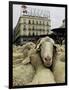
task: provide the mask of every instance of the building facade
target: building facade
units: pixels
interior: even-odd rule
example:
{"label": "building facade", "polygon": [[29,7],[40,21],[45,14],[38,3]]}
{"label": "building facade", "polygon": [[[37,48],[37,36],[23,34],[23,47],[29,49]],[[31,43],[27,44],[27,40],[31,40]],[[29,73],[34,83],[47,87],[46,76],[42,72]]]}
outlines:
{"label": "building facade", "polygon": [[[51,26],[51,20],[48,18],[44,17],[32,16],[24,15],[20,17],[16,26],[14,30],[14,42],[20,41],[23,42],[23,38],[21,38],[21,40],[18,40],[18,37],[20,39],[19,37],[27,36],[30,37],[28,36],[33,36],[34,37],[35,36],[46,35],[50,32]],[[25,41],[25,40],[24,39],[24,41]]]}

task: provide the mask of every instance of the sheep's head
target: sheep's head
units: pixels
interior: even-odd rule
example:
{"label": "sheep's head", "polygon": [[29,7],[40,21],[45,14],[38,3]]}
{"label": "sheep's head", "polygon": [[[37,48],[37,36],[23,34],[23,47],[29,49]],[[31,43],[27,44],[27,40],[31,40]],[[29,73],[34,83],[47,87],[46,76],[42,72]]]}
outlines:
{"label": "sheep's head", "polygon": [[24,44],[22,48],[24,49],[22,50],[28,49],[29,50],[33,48],[35,48],[36,45],[32,42],[26,42],[28,43]]}
{"label": "sheep's head", "polygon": [[65,53],[65,45],[56,45],[56,52],[58,55],[62,55],[60,54]]}
{"label": "sheep's head", "polygon": [[53,49],[54,44],[54,40],[48,37],[44,37],[46,38],[41,38],[43,39],[39,40],[36,48],[38,50],[40,50],[40,54],[43,62],[46,67],[50,67],[52,64],[53,55],[54,47]]}

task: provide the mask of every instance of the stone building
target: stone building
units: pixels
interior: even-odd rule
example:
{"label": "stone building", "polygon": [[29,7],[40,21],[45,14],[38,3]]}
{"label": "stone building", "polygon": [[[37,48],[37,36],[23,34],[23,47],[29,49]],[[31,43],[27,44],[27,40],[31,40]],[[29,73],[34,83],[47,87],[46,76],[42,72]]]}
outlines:
{"label": "stone building", "polygon": [[[18,41],[22,41],[23,42],[23,38],[21,38],[21,39],[20,38],[21,36],[40,36],[40,35],[47,35],[50,32],[50,28],[51,28],[51,22],[50,19],[46,18],[46,17],[34,17],[34,16],[26,16],[26,15],[25,16],[21,16],[18,21],[17,25],[16,26],[14,30],[14,42],[16,42],[17,41],[18,42]],[[20,40],[19,40],[20,39]]]}
{"label": "stone building", "polygon": [[24,43],[25,41],[29,41],[29,37],[31,37],[31,40],[36,40],[34,39],[36,35],[37,36],[39,37],[40,36],[49,34],[51,27],[51,22],[50,18],[46,17],[38,16],[27,15],[25,14],[21,16],[20,17],[16,26],[14,30],[14,42],[17,43]]}

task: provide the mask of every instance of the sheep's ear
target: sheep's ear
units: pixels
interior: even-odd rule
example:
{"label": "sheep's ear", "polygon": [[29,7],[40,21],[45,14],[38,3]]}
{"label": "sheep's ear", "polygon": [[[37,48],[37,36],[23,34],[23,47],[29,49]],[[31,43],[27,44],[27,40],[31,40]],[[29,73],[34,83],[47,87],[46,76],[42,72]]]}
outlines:
{"label": "sheep's ear", "polygon": [[39,39],[36,44],[36,50],[39,51],[40,51],[40,47],[42,43],[42,41],[43,40]]}
{"label": "sheep's ear", "polygon": [[38,44],[36,48],[36,51],[40,51],[41,44]]}
{"label": "sheep's ear", "polygon": [[28,57],[26,58],[22,61],[22,64],[26,65],[26,64],[30,63],[30,58]]}
{"label": "sheep's ear", "polygon": [[54,56],[56,54],[57,50],[57,45],[55,43],[53,46]]}
{"label": "sheep's ear", "polygon": [[55,51],[57,47],[57,46],[55,43],[54,46],[53,44]]}
{"label": "sheep's ear", "polygon": [[57,46],[55,43],[54,45],[55,49]]}
{"label": "sheep's ear", "polygon": [[57,45],[55,44],[52,46],[57,47]]}

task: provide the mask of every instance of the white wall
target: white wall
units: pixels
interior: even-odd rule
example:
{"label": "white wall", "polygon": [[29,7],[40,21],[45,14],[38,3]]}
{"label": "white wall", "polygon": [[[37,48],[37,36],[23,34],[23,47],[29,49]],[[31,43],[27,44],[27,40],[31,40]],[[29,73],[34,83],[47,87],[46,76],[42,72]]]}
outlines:
{"label": "white wall", "polygon": [[[8,50],[9,52],[8,46],[9,48],[8,42],[9,38],[8,37],[8,33],[9,27],[8,29],[9,25],[9,21],[8,23],[9,19],[8,21],[9,18],[8,9],[9,11],[8,7],[9,9],[8,5],[9,7],[8,0],[1,0],[0,3],[0,90],[7,90],[8,88],[8,76],[9,72],[8,74],[9,65],[8,67],[9,63],[8,61],[9,57],[8,52],[9,54]],[[22,1],[35,2],[33,1],[37,2],[38,1],[42,3],[51,3],[64,4],[68,4],[69,6],[69,0],[24,0]],[[47,87],[35,88],[37,89],[33,88],[34,89],[30,88],[28,89],[27,87],[26,90],[43,90],[41,89],[48,90],[68,90],[69,85],[67,86],[59,86],[51,87]],[[68,43],[69,45],[69,41],[68,39]],[[68,70],[68,74],[69,76],[69,72]],[[69,67],[69,62],[68,65]],[[69,48],[67,49],[69,50]],[[69,53],[69,51],[67,52]],[[69,31],[68,32],[69,34]]]}

